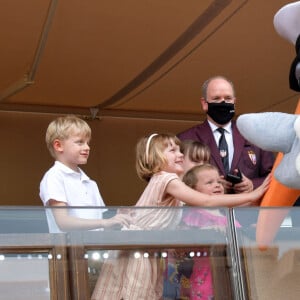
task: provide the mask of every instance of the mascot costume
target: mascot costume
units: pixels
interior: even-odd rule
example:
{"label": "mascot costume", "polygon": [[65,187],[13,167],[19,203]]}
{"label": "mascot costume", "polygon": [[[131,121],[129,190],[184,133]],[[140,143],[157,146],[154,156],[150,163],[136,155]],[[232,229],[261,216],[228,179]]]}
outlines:
{"label": "mascot costume", "polygon": [[[265,207],[276,206],[286,207],[279,209],[262,209],[259,214],[257,222],[256,233],[256,240],[259,247],[262,250],[266,249],[272,242],[283,220],[289,212],[289,207],[293,206],[295,202],[300,195],[300,99],[294,115],[290,114],[277,112],[255,113],[241,115],[237,120],[237,126],[242,135],[251,142],[261,148],[269,151],[278,152],[272,172],[273,176],[269,189],[262,200],[261,205]],[[296,56],[291,65],[289,75],[289,85],[292,90],[300,92],[300,0],[283,6],[274,16],[274,26],[277,33],[295,46]]]}

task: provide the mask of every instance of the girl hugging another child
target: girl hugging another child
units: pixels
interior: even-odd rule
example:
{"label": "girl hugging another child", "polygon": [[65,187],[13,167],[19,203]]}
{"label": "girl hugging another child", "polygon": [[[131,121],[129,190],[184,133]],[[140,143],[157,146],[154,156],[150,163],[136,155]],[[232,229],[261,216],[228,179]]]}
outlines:
{"label": "girl hugging another child", "polygon": [[[212,274],[210,264],[210,259],[207,251],[204,251],[200,257],[178,259],[176,256],[169,256],[168,271],[168,277],[164,282],[164,295],[166,299],[192,299],[190,300],[203,299],[208,300],[213,298],[213,289]],[[184,163],[183,161],[184,173],[182,179],[185,184],[198,191],[209,195],[216,194],[224,194],[224,188],[221,182],[219,172],[217,168],[209,163],[210,155],[210,149],[205,145],[198,141],[187,140],[182,142],[181,149],[184,155]],[[212,209],[195,208],[188,210],[184,210],[182,221],[182,225],[188,228],[216,229],[225,232],[227,224],[227,218],[221,213],[220,209]],[[240,223],[235,225],[240,228]]]}
{"label": "girl hugging another child", "polygon": [[[136,149],[136,167],[138,176],[148,183],[144,191],[137,202],[135,206],[154,207],[173,207],[185,205],[208,207],[231,207],[239,205],[253,205],[257,204],[269,186],[270,178],[268,177],[261,186],[249,193],[228,195],[214,193],[208,194],[194,190],[183,182],[181,178],[184,172],[183,164],[184,156],[180,149],[180,141],[174,134],[153,134],[142,138],[138,143]],[[112,260],[107,260],[102,266],[98,280],[91,299],[94,300],[103,300],[107,299],[112,300],[154,300],[162,299],[163,295],[163,278],[165,271],[165,265],[160,263],[160,258],[149,258],[141,257],[137,259],[130,255],[122,255],[121,251],[119,256]],[[141,230],[159,229],[164,228],[176,227],[181,220],[181,216],[171,210],[165,209],[155,209],[137,210],[128,229]]]}

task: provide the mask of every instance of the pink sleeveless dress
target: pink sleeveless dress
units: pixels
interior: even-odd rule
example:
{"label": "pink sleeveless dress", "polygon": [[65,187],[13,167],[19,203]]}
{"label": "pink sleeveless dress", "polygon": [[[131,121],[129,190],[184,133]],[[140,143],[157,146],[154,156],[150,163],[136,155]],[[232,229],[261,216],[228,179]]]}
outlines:
{"label": "pink sleeveless dress", "polygon": [[[102,266],[101,271],[91,298],[93,300],[118,300],[122,299],[127,300],[157,300],[162,299],[163,287],[163,279],[165,267],[161,260],[155,257],[151,257],[147,258],[141,257],[137,259],[133,257],[133,251],[128,251],[114,251],[114,259],[108,259]],[[172,173],[160,172],[152,177],[137,203],[136,206],[163,207],[181,206],[182,202],[164,193],[168,183],[172,180],[180,180],[177,175]],[[177,226],[181,220],[181,213],[179,210],[163,209],[153,209],[137,209],[132,223],[127,230],[145,230],[169,228]]]}
{"label": "pink sleeveless dress", "polygon": [[[191,275],[189,279],[186,279],[182,287],[182,299],[199,300],[212,300],[214,297],[213,285],[213,281],[210,260],[208,252],[202,252],[200,257],[195,257],[194,260],[193,270]],[[227,217],[220,214],[213,214],[210,210],[204,209],[195,209],[190,210],[183,214],[182,220],[184,224],[191,227],[206,228],[226,228],[227,224]],[[236,221],[235,225],[239,228],[241,225]]]}

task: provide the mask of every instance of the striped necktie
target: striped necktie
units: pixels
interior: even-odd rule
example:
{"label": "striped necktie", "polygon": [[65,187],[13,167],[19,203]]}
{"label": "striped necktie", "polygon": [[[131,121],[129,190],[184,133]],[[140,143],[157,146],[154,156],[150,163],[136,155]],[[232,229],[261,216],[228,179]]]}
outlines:
{"label": "striped necktie", "polygon": [[222,161],[224,166],[225,171],[226,175],[229,171],[229,167],[228,150],[228,146],[225,137],[225,129],[221,127],[217,129],[221,134],[219,141],[219,142],[218,146],[221,158]]}

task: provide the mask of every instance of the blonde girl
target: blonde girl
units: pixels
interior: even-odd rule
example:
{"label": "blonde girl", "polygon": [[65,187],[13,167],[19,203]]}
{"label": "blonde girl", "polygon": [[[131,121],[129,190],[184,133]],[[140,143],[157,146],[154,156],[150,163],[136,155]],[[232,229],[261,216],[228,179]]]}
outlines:
{"label": "blonde girl", "polygon": [[[171,203],[179,205],[179,199],[186,204],[196,206],[211,207],[222,206],[230,207],[247,204],[252,205],[258,204],[261,198],[268,188],[270,181],[270,176],[265,180],[261,186],[249,193],[225,195],[208,195],[197,191],[189,187],[181,181],[179,177],[184,172],[183,165],[183,155],[180,149],[180,141],[175,135],[169,134],[153,134],[148,137],[141,138],[137,146],[137,150],[136,165],[138,176],[149,183],[137,204],[141,205],[142,203],[159,205],[164,204],[171,206]],[[149,191],[155,182],[163,180],[167,178],[163,192],[162,203],[158,202]]]}
{"label": "blonde girl", "polygon": [[[171,210],[163,209],[162,207],[174,207],[183,205],[184,202],[189,205],[206,207],[215,206],[225,206],[230,207],[238,205],[251,204],[257,204],[267,189],[270,181],[269,176],[261,186],[252,192],[238,195],[209,195],[195,191],[182,182],[179,176],[184,172],[183,167],[183,155],[180,149],[180,141],[175,135],[166,133],[158,134],[143,137],[138,143],[136,149],[136,168],[138,176],[148,183],[137,203],[135,206],[160,207],[161,209],[138,210],[129,229],[139,229],[143,230],[167,228],[174,226],[180,222],[181,216]],[[92,297],[93,300],[99,299],[120,300],[157,300],[162,298],[163,288],[163,269],[159,259],[140,258],[136,259],[130,255],[119,257],[118,261],[109,262],[102,267],[101,272]]]}

